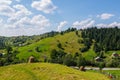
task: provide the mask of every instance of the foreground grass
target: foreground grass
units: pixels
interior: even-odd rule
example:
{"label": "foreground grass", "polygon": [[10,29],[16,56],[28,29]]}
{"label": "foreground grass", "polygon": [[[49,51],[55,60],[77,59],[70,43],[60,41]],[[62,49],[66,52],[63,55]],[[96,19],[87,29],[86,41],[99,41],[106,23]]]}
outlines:
{"label": "foreground grass", "polygon": [[73,69],[62,65],[57,64],[43,63],[35,63],[31,64],[25,64],[13,65],[4,67],[0,67],[0,80],[110,80],[107,77],[101,74],[92,72],[83,72],[76,70]]}

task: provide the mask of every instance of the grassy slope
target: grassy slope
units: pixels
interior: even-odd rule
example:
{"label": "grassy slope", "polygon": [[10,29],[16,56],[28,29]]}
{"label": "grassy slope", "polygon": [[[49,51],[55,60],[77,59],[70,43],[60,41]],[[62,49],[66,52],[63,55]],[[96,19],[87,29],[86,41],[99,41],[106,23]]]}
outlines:
{"label": "grassy slope", "polygon": [[[60,42],[62,45],[62,46],[65,50],[65,52],[69,53],[73,53],[80,52],[79,49],[80,48],[84,46],[83,44],[79,44],[78,41],[78,39],[81,39],[81,37],[79,37],[74,33],[76,32],[69,32],[71,33],[67,33],[63,35],[58,35],[54,37],[47,38],[40,41],[27,46],[22,47],[18,48],[18,51],[21,53],[16,56],[19,57],[21,59],[25,59],[29,57],[31,55],[33,55],[37,57],[44,58],[42,57],[48,55],[48,57],[52,49],[57,49],[58,50],[57,44]],[[36,47],[40,47],[38,48],[42,51],[40,52],[36,52],[35,49]]]}
{"label": "grassy slope", "polygon": [[61,65],[57,64],[41,63],[34,63],[30,64],[25,64],[13,65],[4,67],[0,67],[0,80],[109,80],[108,78],[103,75],[98,73],[88,72],[81,72],[77,70]]}

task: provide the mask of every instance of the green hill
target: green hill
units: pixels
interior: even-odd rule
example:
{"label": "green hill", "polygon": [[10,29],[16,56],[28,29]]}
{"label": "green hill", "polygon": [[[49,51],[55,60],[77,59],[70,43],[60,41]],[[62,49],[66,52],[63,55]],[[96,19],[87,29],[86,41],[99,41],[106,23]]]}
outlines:
{"label": "green hill", "polygon": [[[26,46],[15,48],[16,49],[20,52],[19,53],[17,56],[20,60],[22,59],[26,59],[30,56],[32,55],[36,57],[36,58],[40,58],[41,60],[44,56],[48,56],[49,58],[49,55],[51,51],[51,50],[55,49],[59,50],[58,46],[56,45],[61,44],[62,46],[62,47],[66,53],[70,53],[73,54],[77,52],[78,52],[79,54],[80,50],[78,50],[84,46],[84,44],[80,44],[78,43],[78,39],[82,40],[80,39],[82,39],[81,36],[79,37],[74,33],[76,32],[71,32],[67,33],[63,35],[61,35],[59,34],[53,37],[46,38],[32,44]],[[39,51],[36,51],[36,49],[37,47]],[[80,35],[81,35],[80,31],[79,34]]]}
{"label": "green hill", "polygon": [[57,64],[43,63],[33,63],[29,64],[23,64],[13,65],[2,67],[0,67],[0,80],[110,80],[105,76],[103,75],[98,73],[88,72],[82,72],[68,67],[61,65]]}

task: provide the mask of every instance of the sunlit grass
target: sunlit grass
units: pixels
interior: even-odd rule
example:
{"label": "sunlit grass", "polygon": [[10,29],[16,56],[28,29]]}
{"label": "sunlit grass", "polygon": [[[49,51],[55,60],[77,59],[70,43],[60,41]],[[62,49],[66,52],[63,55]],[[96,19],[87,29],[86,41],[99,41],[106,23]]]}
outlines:
{"label": "sunlit grass", "polygon": [[31,64],[24,64],[14,65],[3,67],[0,68],[0,80],[110,80],[107,77],[101,74],[92,72],[82,72],[78,70],[73,69],[62,65],[57,64],[43,63],[35,63]]}

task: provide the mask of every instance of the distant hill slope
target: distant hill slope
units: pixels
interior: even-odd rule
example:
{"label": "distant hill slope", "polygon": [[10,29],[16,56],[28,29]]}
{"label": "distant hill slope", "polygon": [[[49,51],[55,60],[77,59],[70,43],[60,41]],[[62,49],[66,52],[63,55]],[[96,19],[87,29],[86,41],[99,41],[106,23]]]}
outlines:
{"label": "distant hill slope", "polygon": [[98,73],[88,72],[82,72],[68,67],[61,65],[57,64],[43,63],[33,63],[29,64],[23,64],[13,65],[2,67],[0,67],[0,80],[109,80],[108,78],[103,75]]}
{"label": "distant hill slope", "polygon": [[[71,53],[73,54],[77,52],[78,52],[79,54],[80,50],[78,50],[84,46],[84,44],[80,44],[78,43],[78,39],[82,39],[81,36],[81,35],[80,31],[79,34],[80,36],[78,37],[75,32],[68,32],[70,33],[66,33],[63,35],[59,34],[53,37],[46,38],[39,41],[26,46],[21,46],[23,47],[16,48],[19,52],[20,53],[16,56],[20,59],[26,59],[30,56],[32,55],[36,57],[37,58],[41,58],[41,59],[45,57],[43,56],[49,56],[51,51],[51,50],[55,49],[59,50],[61,48],[58,48],[58,45],[61,44],[63,50],[67,53]],[[39,51],[36,51],[36,47],[38,50]]]}

